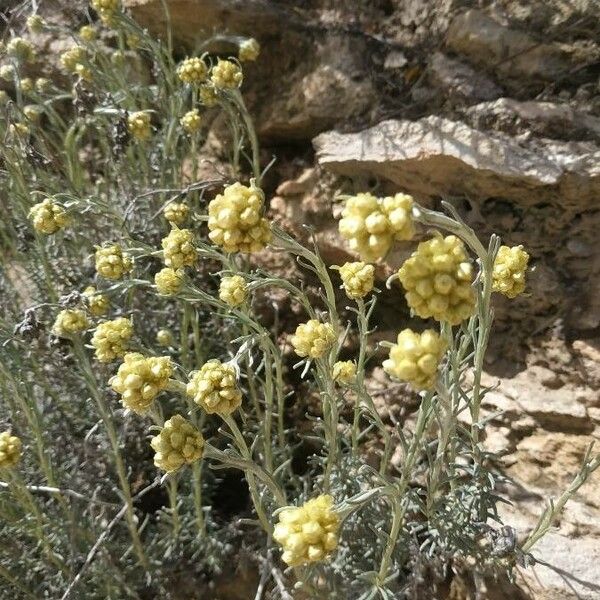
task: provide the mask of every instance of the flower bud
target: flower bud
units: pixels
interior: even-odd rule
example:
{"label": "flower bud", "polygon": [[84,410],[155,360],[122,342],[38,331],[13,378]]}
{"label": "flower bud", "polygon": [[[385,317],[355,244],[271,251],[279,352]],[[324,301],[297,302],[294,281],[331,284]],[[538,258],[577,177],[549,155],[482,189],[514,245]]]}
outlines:
{"label": "flower bud", "polygon": [[89,311],[94,317],[102,316],[108,312],[110,304],[109,298],[105,294],[98,292],[94,286],[87,286],[83,292],[83,296]]}
{"label": "flower bud", "polygon": [[446,344],[436,331],[429,329],[425,330],[422,334],[416,333],[410,329],[405,329],[398,334],[397,343],[390,350],[389,359],[383,362],[384,371],[394,378],[408,382],[415,391],[427,390],[432,389],[435,385],[439,364],[446,350]]}
{"label": "flower bud", "polygon": [[260,53],[260,45],[257,40],[253,38],[250,38],[245,40],[240,44],[239,49],[238,57],[241,62],[251,61],[255,61],[258,57]]}
{"label": "flower bud", "polygon": [[197,251],[194,244],[194,239],[192,231],[188,229],[183,229],[173,228],[167,236],[161,241],[162,245],[165,265],[174,269],[179,269],[185,266],[193,266],[197,259]]}
{"label": "flower bud", "polygon": [[90,324],[84,311],[77,309],[66,309],[59,312],[52,327],[52,333],[59,337],[69,337],[74,334],[79,333],[86,330]]}
{"label": "flower bud", "polygon": [[322,495],[310,500],[300,507],[286,507],[279,514],[279,521],[275,526],[272,537],[283,547],[282,560],[287,564],[294,567],[323,560],[337,547],[340,518],[334,510],[332,497],[328,495]]}
{"label": "flower bud", "polygon": [[232,61],[219,59],[216,65],[211,69],[211,81],[216,88],[221,89],[233,89],[238,88],[241,84],[243,79],[243,75],[241,67]]}
{"label": "flower bud", "polygon": [[131,321],[126,318],[121,317],[113,320],[104,322],[98,325],[92,337],[91,344],[95,349],[96,357],[99,362],[111,362],[125,355],[127,347],[133,333],[133,327]]}
{"label": "flower bud", "polygon": [[163,215],[166,220],[179,226],[183,224],[187,218],[189,213],[189,208],[186,204],[182,203],[173,202],[169,202],[163,209]]}
{"label": "flower bud", "polygon": [[344,289],[348,297],[352,299],[360,299],[366,296],[372,291],[374,283],[374,266],[365,264],[364,262],[347,262],[338,269],[342,280]]}
{"label": "flower bud", "polygon": [[190,422],[180,415],[175,415],[166,421],[160,433],[151,439],[151,445],[155,453],[154,464],[159,468],[167,472],[172,472],[177,470],[185,464],[192,464],[202,457],[205,442],[201,432]]}
{"label": "flower bud", "polygon": [[22,441],[16,436],[12,435],[8,430],[4,432],[0,433],[0,469],[11,468],[15,466],[20,460],[22,452]]}
{"label": "flower bud", "polygon": [[64,208],[52,200],[47,198],[41,202],[34,205],[30,210],[28,215],[32,222],[34,229],[40,233],[50,235],[55,233],[69,224],[69,218]]}
{"label": "flower bud", "polygon": [[336,340],[336,336],[333,326],[328,323],[320,323],[317,319],[312,319],[305,323],[299,325],[291,338],[291,342],[297,355],[301,357],[308,357],[312,359],[322,358],[333,345]]}
{"label": "flower bud", "polygon": [[355,380],[357,368],[355,361],[338,361],[333,365],[332,374],[332,379],[337,383],[344,385],[350,384]]}
{"label": "flower bud", "polygon": [[198,86],[206,80],[208,75],[208,68],[202,58],[196,57],[184,59],[184,61],[178,66],[177,73],[181,81],[187,84]]}
{"label": "flower bud", "polygon": [[123,251],[120,245],[116,244],[111,244],[97,247],[95,255],[95,265],[97,273],[104,278],[112,280],[118,280],[131,271],[133,267],[133,260],[127,253]]}
{"label": "flower bud", "polygon": [[177,294],[180,290],[183,284],[183,271],[180,269],[176,270],[168,267],[165,267],[155,275],[155,284],[160,295],[171,296]]}
{"label": "flower bud", "polygon": [[248,295],[246,282],[245,282],[244,278],[238,275],[235,275],[230,277],[224,277],[221,281],[219,289],[219,298],[231,307],[237,307],[244,303]]}
{"label": "flower bud", "polygon": [[224,364],[217,360],[211,360],[206,363],[197,371],[190,374],[190,380],[187,386],[186,392],[188,396],[192,397],[194,402],[200,406],[209,414],[217,413],[224,417],[228,416],[241,405],[242,395],[237,385],[236,369],[230,364]]}
{"label": "flower bud", "polygon": [[502,294],[512,299],[523,292],[525,288],[525,276],[529,259],[529,254],[524,250],[522,245],[513,247],[501,246],[496,257],[493,268],[493,290]]}

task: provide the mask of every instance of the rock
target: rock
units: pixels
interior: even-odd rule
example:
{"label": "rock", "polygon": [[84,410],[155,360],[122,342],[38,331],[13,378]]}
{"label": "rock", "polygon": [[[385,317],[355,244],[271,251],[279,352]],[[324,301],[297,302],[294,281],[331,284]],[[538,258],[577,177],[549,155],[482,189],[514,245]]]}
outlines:
{"label": "rock", "polygon": [[389,180],[403,190],[421,197],[463,195],[470,197],[500,197],[527,204],[552,200],[558,196],[565,205],[590,205],[600,192],[600,148],[590,143],[566,143],[538,140],[528,146],[510,136],[477,130],[460,121],[455,121],[435,116],[430,116],[417,121],[387,120],[358,133],[344,134],[333,131],[319,135],[313,141],[319,164],[335,173],[350,176],[370,174]]}
{"label": "rock", "polygon": [[457,16],[452,22],[448,30],[446,42],[449,49],[466,58],[472,63],[504,77],[503,81],[517,93],[522,93],[526,87],[540,87],[540,83],[554,81],[569,74],[571,70],[585,63],[586,59],[577,55],[573,48],[565,44],[541,42],[524,32],[506,27],[481,10],[474,9]]}
{"label": "rock", "polygon": [[592,538],[574,539],[554,533],[548,533],[534,548],[532,554],[552,566],[537,564],[532,568],[519,572],[525,587],[535,600],[596,600],[600,595],[600,544],[597,539]]}
{"label": "rock", "polygon": [[529,135],[534,134],[555,139],[600,141],[600,118],[594,116],[573,108],[567,104],[558,104],[553,102],[521,101],[510,98],[502,98],[493,102],[482,103],[465,110],[464,114],[471,125],[477,128],[498,130],[511,135],[517,135],[525,132]]}
{"label": "rock", "polygon": [[435,52],[427,68],[427,74],[430,85],[444,92],[447,96],[477,101],[494,99],[502,95],[502,90],[493,81],[470,66],[456,59],[451,58],[440,52]]}
{"label": "rock", "polygon": [[[265,35],[275,34],[285,27],[291,27],[297,20],[292,12],[275,3],[264,0],[167,0],[172,32],[177,45],[192,49],[199,43],[216,32],[220,34],[242,35],[260,38]],[[168,20],[162,0],[123,0],[123,6],[131,11],[133,17],[140,25],[159,35],[164,34]]]}

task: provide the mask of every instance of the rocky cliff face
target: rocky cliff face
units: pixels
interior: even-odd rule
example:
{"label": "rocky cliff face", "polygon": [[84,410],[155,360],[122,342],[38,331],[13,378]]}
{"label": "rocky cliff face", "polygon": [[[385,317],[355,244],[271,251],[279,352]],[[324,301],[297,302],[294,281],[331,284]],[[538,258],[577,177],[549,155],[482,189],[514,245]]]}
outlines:
{"label": "rocky cliff face", "polygon": [[[273,214],[301,234],[298,223],[312,225],[324,255],[333,263],[345,260],[348,252],[336,233],[334,193],[371,189],[411,192],[421,203],[435,207],[442,198],[453,203],[484,240],[493,231],[500,233],[507,244],[524,244],[533,255],[528,294],[510,303],[497,299],[496,330],[487,365],[488,383],[502,385],[486,399],[494,427],[485,442],[503,453],[506,472],[516,483],[507,493],[519,498],[521,512],[509,515],[523,533],[534,522],[541,499],[566,487],[587,447],[600,433],[600,253],[597,239],[600,226],[600,8],[596,0],[296,0],[167,0],[177,49],[183,55],[213,31],[256,36],[264,48],[260,62],[247,68],[245,91],[256,117],[267,163],[274,153],[279,159],[270,176]],[[539,566],[522,576],[523,593],[534,599],[598,598],[600,594],[600,479],[597,475],[568,507],[556,533],[545,539],[534,554],[554,567]],[[138,21],[160,34],[167,21],[161,0],[124,0]],[[391,338],[397,315],[409,318],[400,292],[392,289],[383,299],[380,320],[381,336]],[[378,269],[383,280],[407,253],[401,250]],[[222,127],[217,116],[209,141],[210,150],[218,153]]]}

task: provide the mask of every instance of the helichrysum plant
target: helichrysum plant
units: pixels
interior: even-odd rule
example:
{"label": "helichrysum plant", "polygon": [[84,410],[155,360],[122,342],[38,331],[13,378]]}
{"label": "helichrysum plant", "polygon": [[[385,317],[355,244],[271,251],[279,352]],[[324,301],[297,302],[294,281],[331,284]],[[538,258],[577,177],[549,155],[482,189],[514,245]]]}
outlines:
{"label": "helichrysum plant", "polygon": [[[256,597],[385,599],[410,597],[408,591],[429,581],[431,597],[439,580],[450,577],[453,569],[471,569],[474,582],[489,574],[507,576],[535,561],[530,553],[568,501],[600,463],[590,449],[566,493],[540,510],[540,521],[522,541],[498,518],[500,472],[482,442],[487,421],[480,408],[487,390],[482,381],[485,352],[492,332],[494,293],[514,299],[527,292],[528,253],[525,246],[502,246],[497,235],[482,241],[449,203],[442,212],[428,210],[403,191],[380,197],[373,191],[343,196],[339,232],[353,258],[339,267],[325,264],[316,245],[295,240],[270,219],[258,137],[244,99],[244,67],[261,58],[258,41],[221,33],[198,41],[198,48],[230,48],[237,56],[202,54],[175,61],[169,27],[160,41],[139,26],[117,0],[91,0],[90,22],[73,30],[29,14],[28,29],[59,31],[75,42],[59,56],[63,72],[57,80],[33,79],[29,70],[42,53],[24,34],[7,39],[0,71],[6,90],[1,96],[0,186],[8,207],[0,229],[0,408],[1,530],[5,553],[0,554],[0,587],[12,598],[173,598],[173,583],[182,572],[200,590],[196,575],[224,577],[243,546],[260,581]],[[207,111],[220,112],[231,133],[229,173],[216,180],[202,180],[197,158]],[[408,257],[387,284],[403,291],[406,305],[398,309],[393,341],[376,341],[374,315],[381,288],[379,263],[396,247]],[[379,366],[391,384],[385,397],[414,395],[417,410],[406,423],[389,421],[381,398],[375,398],[368,377]],[[269,252],[286,256],[307,278],[270,273]],[[288,298],[294,314],[281,315],[263,300],[274,291]],[[235,493],[228,489],[219,470],[240,475]],[[148,65],[151,79],[131,77],[133,64]],[[224,497],[244,505],[231,515]]]}

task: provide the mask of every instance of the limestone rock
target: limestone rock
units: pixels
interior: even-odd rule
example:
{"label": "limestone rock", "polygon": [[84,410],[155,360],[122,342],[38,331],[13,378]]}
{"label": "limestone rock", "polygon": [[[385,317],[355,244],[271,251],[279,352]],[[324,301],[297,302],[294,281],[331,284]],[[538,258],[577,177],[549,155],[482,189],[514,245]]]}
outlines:
{"label": "limestone rock", "polygon": [[428,65],[427,73],[430,84],[442,91],[450,97],[479,101],[497,98],[502,95],[502,89],[490,79],[467,64],[440,52],[436,52]]}
{"label": "limestone rock", "polygon": [[526,204],[560,196],[564,203],[581,205],[593,202],[600,191],[600,148],[592,144],[581,142],[566,143],[551,141],[537,140],[535,144],[525,145],[519,140],[507,135],[480,131],[462,122],[434,116],[430,116],[417,121],[387,120],[358,133],[344,134],[333,131],[319,135],[313,140],[319,164],[335,173],[351,176],[368,174],[392,181],[401,189],[422,197],[457,195],[473,197],[502,197]]}
{"label": "limestone rock", "polygon": [[565,44],[541,41],[522,31],[506,27],[481,10],[472,9],[455,17],[448,30],[446,43],[451,50],[467,58],[473,64],[503,75],[507,82],[519,80],[520,89],[513,83],[513,88],[517,93],[523,91],[523,86],[530,87],[540,83],[553,81],[568,74],[570,70],[585,63],[586,59],[574,52],[573,48]]}

